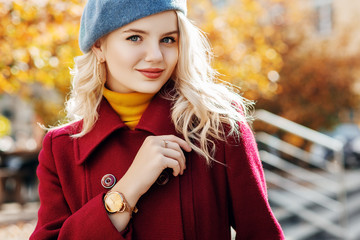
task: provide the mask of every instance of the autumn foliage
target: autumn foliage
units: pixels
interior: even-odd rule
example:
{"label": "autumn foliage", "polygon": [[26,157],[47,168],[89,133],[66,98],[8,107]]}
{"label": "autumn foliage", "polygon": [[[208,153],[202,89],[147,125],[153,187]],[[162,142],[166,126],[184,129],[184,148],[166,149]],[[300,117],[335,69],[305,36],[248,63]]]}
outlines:
{"label": "autumn foliage", "polygon": [[[338,116],[339,111],[354,109],[359,100],[353,90],[353,83],[355,82],[354,69],[358,68],[359,61],[355,58],[338,58],[328,54],[326,50],[314,53],[311,48],[304,52],[306,35],[295,33],[303,30],[300,23],[288,18],[287,13],[298,20],[305,19],[293,4],[297,1],[272,0],[256,1],[251,0],[233,1],[216,7],[210,0],[188,1],[190,18],[206,32],[212,44],[215,56],[214,67],[222,74],[221,78],[238,86],[243,90],[245,97],[257,101],[257,108],[265,108],[290,119],[313,128],[320,128],[330,126],[339,121]],[[10,0],[0,2],[0,94],[18,94],[32,103],[45,124],[51,124],[63,116],[58,113],[63,107],[63,103],[70,86],[69,68],[73,67],[73,58],[81,53],[78,46],[78,38],[79,22],[85,0]],[[279,6],[287,11],[274,11]],[[52,94],[43,94],[46,89]]]}
{"label": "autumn foliage", "polygon": [[[359,101],[359,94],[354,90],[357,80],[357,75],[360,64],[359,53],[348,56],[334,50],[334,45],[329,42],[330,35],[326,38],[318,37],[314,33],[315,19],[312,12],[302,8],[303,1],[286,1],[282,0],[254,1],[250,0],[236,1],[219,9],[212,6],[205,0],[200,2],[206,11],[198,7],[199,13],[196,17],[201,22],[213,45],[216,58],[215,66],[223,76],[223,79],[241,87],[246,97],[256,101],[256,108],[263,108],[296,122],[314,129],[322,130],[330,128],[341,121],[350,120],[341,116],[349,115],[358,109]],[[347,43],[347,39],[351,38],[351,30],[341,36],[335,45],[339,49]]]}
{"label": "autumn foliage", "polygon": [[228,5],[217,7],[211,4],[211,1],[205,0],[194,2],[192,8],[194,10],[192,16],[204,31],[206,32],[213,46],[215,58],[214,67],[222,74],[221,78],[234,84],[242,88],[245,92],[245,96],[253,100],[263,96],[269,97],[274,95],[276,90],[272,86],[272,82],[268,79],[269,74],[273,74],[275,78],[283,66],[283,62],[281,54],[286,50],[286,46],[281,39],[277,39],[271,22],[267,22],[267,10],[257,1],[250,0],[236,1]]}
{"label": "autumn foliage", "polygon": [[[260,99],[258,104],[272,112],[279,114],[286,118],[310,127],[314,129],[324,130],[330,128],[341,121],[347,120],[352,120],[351,115],[357,108],[359,104],[359,96],[354,90],[354,84],[357,80],[354,71],[355,67],[359,66],[360,59],[354,57],[342,58],[308,53],[301,56],[294,57],[284,56],[286,63],[280,73],[281,76],[287,76],[280,79],[277,93],[272,99]],[[342,118],[342,114],[349,115]]]}
{"label": "autumn foliage", "polygon": [[349,54],[344,53],[344,46],[348,46],[352,36],[355,31],[348,31],[354,26],[348,26],[347,32],[345,29],[337,30],[341,33],[336,38],[331,36],[322,36],[316,33],[313,12],[302,11],[297,11],[298,17],[293,16],[299,7],[290,1],[282,1],[284,6],[288,12],[284,14],[285,21],[279,26],[274,25],[277,33],[277,38],[281,38],[287,49],[281,55],[284,63],[279,73],[280,77],[276,84],[276,94],[270,98],[262,97],[257,99],[259,108],[264,108],[274,113],[301,124],[317,130],[325,131],[330,129],[341,122],[356,122],[354,115],[358,114],[360,101],[359,94],[356,89],[359,83],[358,76],[360,65],[360,56],[358,52],[353,52]]}
{"label": "autumn foliage", "polygon": [[[66,93],[68,91],[70,82],[69,67],[73,67],[73,57],[80,54],[77,40],[79,25],[78,23],[82,12],[82,0],[62,1],[35,1],[15,0],[13,1],[0,1],[0,51],[1,55],[0,64],[0,93],[17,94],[30,101],[33,105],[38,113],[46,123],[53,122],[60,117],[59,112],[62,107],[62,102]],[[47,89],[51,90],[53,94],[44,99],[43,91]],[[58,102],[55,93],[60,93],[60,97],[62,101]]]}

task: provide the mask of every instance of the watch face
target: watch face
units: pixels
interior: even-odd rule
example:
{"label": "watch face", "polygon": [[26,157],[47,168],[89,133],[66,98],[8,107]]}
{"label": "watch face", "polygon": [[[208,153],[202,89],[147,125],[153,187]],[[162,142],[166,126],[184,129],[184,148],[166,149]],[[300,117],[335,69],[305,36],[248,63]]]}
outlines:
{"label": "watch face", "polygon": [[121,210],[123,206],[123,201],[124,203],[122,196],[116,192],[112,192],[106,195],[105,203],[107,208],[107,210],[111,213],[113,213]]}

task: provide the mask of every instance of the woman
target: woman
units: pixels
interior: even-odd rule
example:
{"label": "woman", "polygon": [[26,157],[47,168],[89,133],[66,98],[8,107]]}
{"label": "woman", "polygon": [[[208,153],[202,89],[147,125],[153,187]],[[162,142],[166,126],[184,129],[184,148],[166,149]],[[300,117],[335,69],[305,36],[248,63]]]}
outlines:
{"label": "woman", "polygon": [[252,133],[246,121],[246,101],[224,86],[214,83],[216,73],[210,66],[210,49],[204,36],[186,17],[186,2],[179,0],[139,1],[121,0],[89,0],[82,15],[79,42],[84,55],[76,57],[72,91],[66,106],[68,117],[73,123],[50,130],[45,137],[37,171],[40,182],[39,191],[41,204],[37,227],[30,239],[230,239],[230,225],[237,231],[236,239],[283,239],[283,234],[269,207],[262,168]]}

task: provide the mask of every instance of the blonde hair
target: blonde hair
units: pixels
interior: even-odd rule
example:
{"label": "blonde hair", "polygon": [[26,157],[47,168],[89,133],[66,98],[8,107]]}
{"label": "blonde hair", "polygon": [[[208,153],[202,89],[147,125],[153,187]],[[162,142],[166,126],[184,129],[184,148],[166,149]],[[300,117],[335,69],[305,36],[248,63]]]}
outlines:
{"label": "blonde hair", "polygon": [[[172,79],[175,83],[175,94],[167,97],[173,101],[172,114],[172,119],[177,131],[183,134],[184,138],[197,153],[204,157],[209,165],[214,161],[215,140],[226,140],[227,135],[240,136],[239,124],[246,122],[248,118],[247,109],[252,104],[236,93],[230,84],[218,84],[217,73],[211,66],[212,52],[208,40],[203,32],[190,22],[184,14],[177,11],[180,36],[179,51],[179,59]],[[67,117],[71,122],[83,120],[82,131],[72,137],[80,137],[89,132],[97,120],[98,116],[97,110],[102,98],[104,83],[100,77],[105,68],[105,64],[98,65],[95,54],[91,51],[75,58],[75,67],[72,71],[73,78],[71,95],[66,104]]]}

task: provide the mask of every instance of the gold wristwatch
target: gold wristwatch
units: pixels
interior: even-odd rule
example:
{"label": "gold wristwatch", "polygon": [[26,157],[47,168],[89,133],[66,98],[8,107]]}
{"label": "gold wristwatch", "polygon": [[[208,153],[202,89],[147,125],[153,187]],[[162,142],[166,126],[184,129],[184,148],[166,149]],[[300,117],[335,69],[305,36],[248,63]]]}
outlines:
{"label": "gold wristwatch", "polygon": [[112,214],[120,212],[124,212],[126,211],[130,213],[130,217],[134,211],[135,214],[138,210],[135,205],[134,209],[133,207],[132,209],[126,200],[123,194],[119,192],[113,191],[109,191],[104,197],[104,203],[106,211],[110,214]]}

